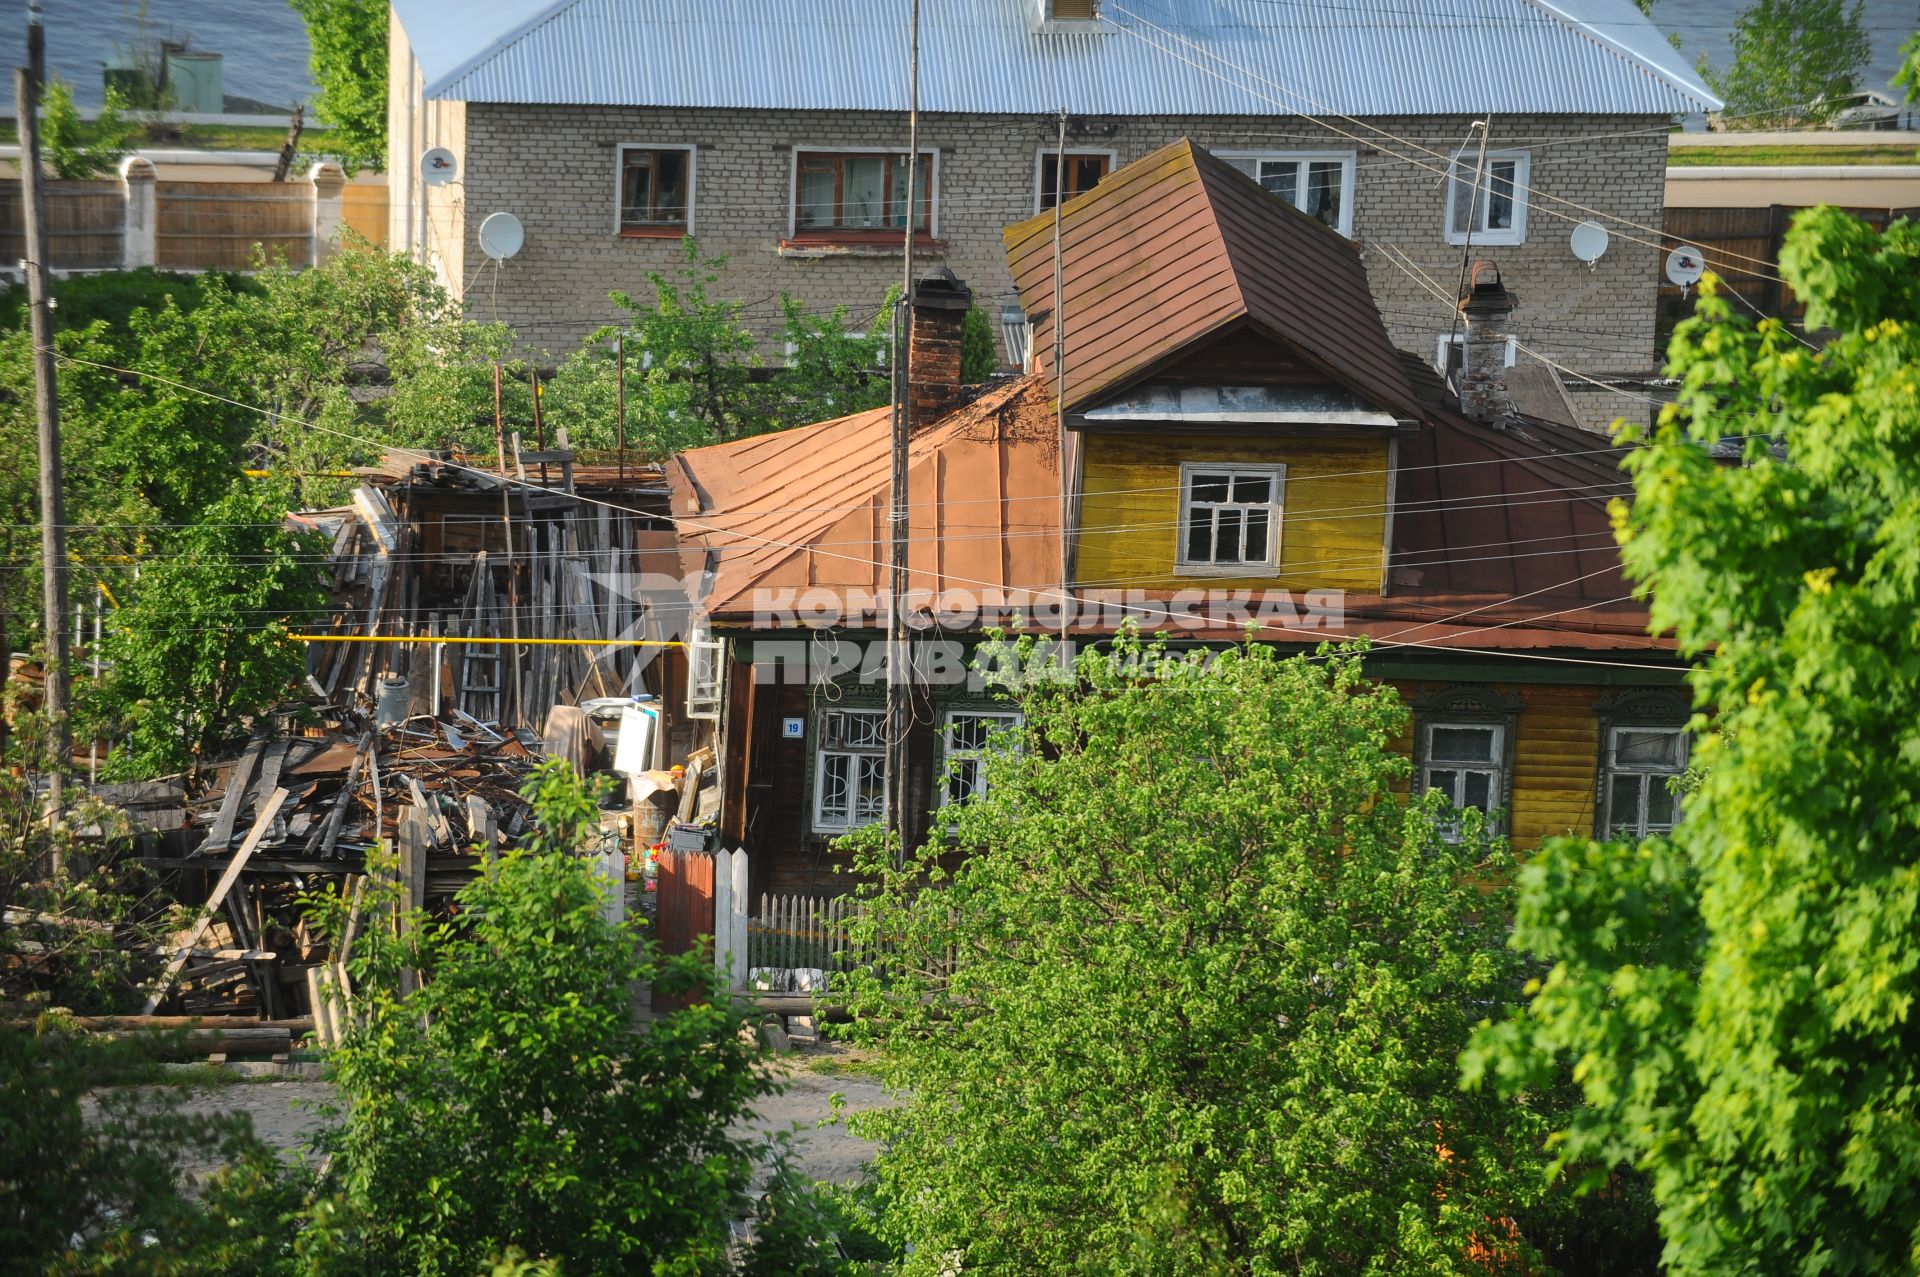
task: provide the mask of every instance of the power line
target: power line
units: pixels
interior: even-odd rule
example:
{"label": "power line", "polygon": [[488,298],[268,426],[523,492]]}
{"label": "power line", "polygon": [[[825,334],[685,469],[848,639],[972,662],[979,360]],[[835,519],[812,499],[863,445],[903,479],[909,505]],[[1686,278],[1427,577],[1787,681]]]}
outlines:
{"label": "power line", "polygon": [[[1294,97],[1314,108],[1323,124],[1329,117],[1345,120],[1394,143],[1420,151],[1446,162],[1447,168],[1438,167],[1409,155],[1396,158],[1442,176],[1453,177],[1458,166],[1457,157],[1439,152],[1360,119],[1334,111],[1319,102],[1275,82],[1145,18],[1110,0],[1110,7],[1167,38],[1188,47],[1240,75]],[[1510,185],[1516,199],[1530,209],[1571,222],[1583,220],[1538,203],[1544,198],[1591,217],[1604,218],[1621,226],[1663,237],[1665,231],[1540,191],[1536,187],[1516,181]],[[1111,21],[1103,13],[1100,19],[1156,51],[1283,108],[1287,104],[1237,83],[1215,70],[1159,44],[1125,24]],[[1723,256],[1752,262],[1764,268],[1772,264],[1746,255],[1723,251]],[[1658,239],[1650,241],[1623,234],[1621,238],[1657,249],[1665,248]],[[1354,141],[1366,143],[1365,137],[1328,125],[1334,131]],[[1762,278],[1775,279],[1779,276],[1755,271]]]}
{"label": "power line", "polygon": [[[880,560],[823,550],[775,538],[751,536],[685,516],[676,518],[676,522],[695,531],[715,535],[731,535],[777,549],[806,550],[828,558],[874,568],[887,566]],[[1550,657],[1539,654],[1496,650],[1498,655],[1515,659],[1555,660],[1584,665],[1607,665],[1644,671],[1644,665],[1579,658]],[[149,377],[264,415],[269,411],[156,374],[141,374],[134,370],[113,368],[117,371]],[[548,491],[543,486],[459,463],[439,462],[451,468],[462,469],[505,486],[518,486],[541,492]],[[1328,637],[1324,631],[1264,622],[1252,625],[1261,631],[1322,642]],[[1043,589],[1024,591],[1030,597],[1072,606],[1082,601],[1072,590]],[[377,442],[352,432],[314,422],[305,422],[308,428],[377,447]],[[644,515],[648,513],[606,500],[575,494],[576,502],[626,513]],[[1394,643],[1396,647],[1428,648],[1455,654],[1474,651],[1437,642],[1409,641]],[[1007,587],[999,583],[948,574],[948,579],[961,586],[977,586],[1002,593]],[[1576,584],[1614,568],[1610,567],[1530,592],[1525,598]],[[1119,604],[1123,610],[1158,615],[1153,608]],[[1427,627],[1447,623],[1445,618],[1422,623]],[[410,451],[428,461],[418,450],[395,449],[404,454]],[[68,356],[60,356],[72,362],[93,363]]]}

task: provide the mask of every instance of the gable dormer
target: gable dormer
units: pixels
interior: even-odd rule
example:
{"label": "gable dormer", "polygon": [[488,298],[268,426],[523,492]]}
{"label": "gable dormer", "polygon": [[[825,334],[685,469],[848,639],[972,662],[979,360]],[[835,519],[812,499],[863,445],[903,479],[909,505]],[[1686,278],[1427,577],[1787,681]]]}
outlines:
{"label": "gable dormer", "polygon": [[[1055,247],[1050,217],[1011,227],[1006,236],[1015,279],[1034,326],[1033,350],[1066,411],[1069,565],[1076,588],[1246,588],[1384,593],[1397,439],[1421,427],[1425,412],[1379,316],[1355,245],[1203,150],[1183,141],[1144,157],[1063,206],[1059,253],[1062,305],[1054,315]],[[1064,355],[1054,368],[1055,321],[1064,335]]]}

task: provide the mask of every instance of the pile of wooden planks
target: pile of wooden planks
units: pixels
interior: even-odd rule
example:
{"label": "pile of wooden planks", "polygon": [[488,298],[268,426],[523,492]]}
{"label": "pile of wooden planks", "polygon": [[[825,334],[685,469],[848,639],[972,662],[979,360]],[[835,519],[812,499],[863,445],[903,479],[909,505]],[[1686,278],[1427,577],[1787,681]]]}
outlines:
{"label": "pile of wooden planks", "polygon": [[531,815],[517,791],[537,758],[518,738],[476,720],[459,727],[418,721],[382,731],[279,738],[257,735],[239,755],[210,769],[214,780],[205,796],[187,806],[188,825],[173,841],[204,831],[195,847],[141,858],[192,911],[191,920],[165,947],[165,968],[145,1008],[274,1019],[315,1015],[309,971],[341,960],[306,921],[315,895],[330,893],[349,901],[363,891],[368,853],[379,841],[397,854],[401,881],[416,908],[453,894],[501,843],[526,831]]}

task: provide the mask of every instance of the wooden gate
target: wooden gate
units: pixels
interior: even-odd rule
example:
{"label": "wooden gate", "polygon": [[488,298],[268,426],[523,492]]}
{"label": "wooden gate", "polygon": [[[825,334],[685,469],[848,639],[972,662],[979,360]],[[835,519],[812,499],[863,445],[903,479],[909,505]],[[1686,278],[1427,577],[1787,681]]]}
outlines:
{"label": "wooden gate", "polygon": [[[658,942],[663,953],[674,954],[710,949],[714,923],[714,858],[711,853],[661,851],[658,858],[656,898]],[[656,1012],[679,1009],[686,1001],[654,991],[652,1005]]]}

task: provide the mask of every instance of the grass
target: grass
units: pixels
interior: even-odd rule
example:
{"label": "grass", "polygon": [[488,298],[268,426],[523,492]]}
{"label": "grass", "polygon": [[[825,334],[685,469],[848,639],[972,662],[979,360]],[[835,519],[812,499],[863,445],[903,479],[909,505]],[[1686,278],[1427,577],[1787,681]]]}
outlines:
{"label": "grass", "polygon": [[882,1073],[879,1059],[871,1053],[855,1053],[835,1043],[837,1049],[831,1054],[812,1054],[799,1057],[798,1061],[808,1072],[843,1077],[861,1077],[878,1080]]}
{"label": "grass", "polygon": [[[183,125],[155,124],[147,127],[144,135],[136,135],[129,144],[132,150],[155,149],[185,149],[247,151],[277,153],[286,138],[285,126],[250,126],[219,124],[199,124]],[[304,143],[325,138],[325,130],[310,123],[302,133],[301,155],[310,154]],[[15,144],[18,140],[17,126],[12,120],[0,125],[0,143]]]}
{"label": "grass", "polygon": [[1787,144],[1783,145],[1670,147],[1667,160],[1669,167],[1920,165],[1920,148],[1913,145],[1826,146]]}

